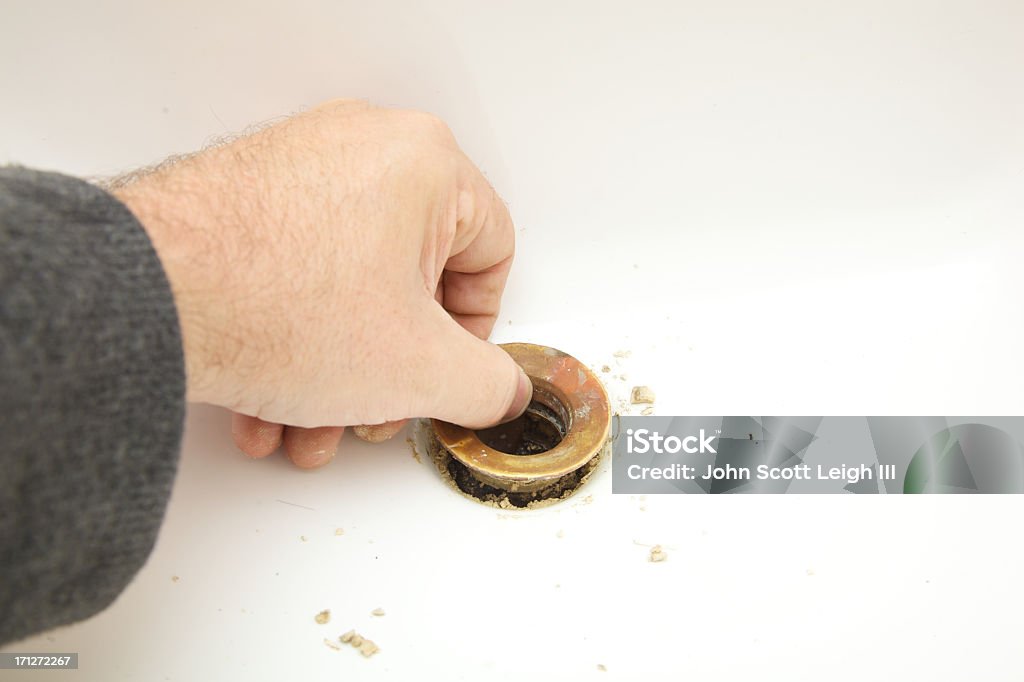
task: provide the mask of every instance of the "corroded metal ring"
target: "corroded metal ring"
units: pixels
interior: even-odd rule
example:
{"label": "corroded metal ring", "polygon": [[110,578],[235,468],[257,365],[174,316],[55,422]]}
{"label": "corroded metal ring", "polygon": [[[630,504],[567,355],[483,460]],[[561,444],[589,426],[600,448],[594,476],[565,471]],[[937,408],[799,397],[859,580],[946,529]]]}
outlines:
{"label": "corroded metal ring", "polygon": [[600,380],[590,369],[568,354],[550,347],[523,343],[509,343],[501,346],[524,370],[533,383],[534,395],[527,415],[550,424],[557,429],[560,442],[545,451],[527,450],[533,454],[511,454],[495,448],[493,436],[486,431],[476,431],[438,420],[431,420],[438,444],[481,483],[510,492],[532,493],[548,487],[562,479],[573,475],[602,452],[608,441],[611,422],[611,409],[607,394]]}

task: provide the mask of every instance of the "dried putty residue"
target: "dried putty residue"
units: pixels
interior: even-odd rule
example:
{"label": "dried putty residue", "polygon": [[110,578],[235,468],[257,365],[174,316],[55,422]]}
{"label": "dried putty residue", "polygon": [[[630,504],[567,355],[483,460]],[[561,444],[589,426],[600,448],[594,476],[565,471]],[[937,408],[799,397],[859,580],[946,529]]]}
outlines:
{"label": "dried putty residue", "polygon": [[340,642],[349,644],[354,648],[358,649],[363,656],[368,658],[380,651],[380,648],[371,640],[365,638],[360,635],[354,630],[350,630],[339,637]]}
{"label": "dried putty residue", "polygon": [[667,554],[660,545],[656,545],[650,549],[649,560],[651,562],[664,562],[667,558]]}
{"label": "dried putty residue", "polygon": [[314,619],[316,623],[323,625],[329,622],[330,618],[330,610],[324,610],[315,615]]}
{"label": "dried putty residue", "polygon": [[406,442],[410,447],[413,458],[415,459],[417,463],[422,463],[421,456],[417,448],[416,441],[411,437],[407,437]]}
{"label": "dried putty residue", "polygon": [[351,427],[356,436],[362,440],[372,443],[378,443],[388,439],[390,435],[384,424],[379,424],[375,425],[360,425]]}
{"label": "dried putty residue", "polygon": [[634,404],[653,404],[655,401],[655,395],[652,389],[646,386],[636,386],[632,388],[631,395],[631,402]]}

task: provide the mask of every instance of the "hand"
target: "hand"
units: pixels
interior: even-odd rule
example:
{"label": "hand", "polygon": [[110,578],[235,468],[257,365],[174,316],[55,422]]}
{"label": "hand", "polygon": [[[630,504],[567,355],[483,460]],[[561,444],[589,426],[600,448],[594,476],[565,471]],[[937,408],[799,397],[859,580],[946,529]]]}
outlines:
{"label": "hand", "polygon": [[358,101],[333,101],[255,133],[161,166],[114,189],[147,230],[167,273],[174,294],[183,335],[189,399],[235,410],[235,442],[250,456],[265,456],[283,443],[291,460],[301,467],[321,466],[332,458],[346,425],[372,424],[363,434],[371,439],[391,435],[406,417],[434,417],[477,429],[519,416],[528,404],[533,388],[523,372],[502,349],[485,341],[494,325],[514,251],[514,229],[506,206],[438,119],[423,113],[376,108]]}

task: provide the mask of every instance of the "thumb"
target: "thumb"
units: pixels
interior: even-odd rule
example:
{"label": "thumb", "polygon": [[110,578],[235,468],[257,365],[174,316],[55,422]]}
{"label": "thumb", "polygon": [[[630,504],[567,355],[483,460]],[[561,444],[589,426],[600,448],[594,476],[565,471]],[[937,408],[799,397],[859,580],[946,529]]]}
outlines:
{"label": "thumb", "polygon": [[438,306],[436,310],[441,313],[436,319],[437,331],[431,337],[434,341],[429,360],[428,379],[432,389],[428,397],[425,415],[474,429],[485,428],[517,418],[524,413],[532,398],[532,383],[517,363],[500,347],[475,336],[460,325]]}

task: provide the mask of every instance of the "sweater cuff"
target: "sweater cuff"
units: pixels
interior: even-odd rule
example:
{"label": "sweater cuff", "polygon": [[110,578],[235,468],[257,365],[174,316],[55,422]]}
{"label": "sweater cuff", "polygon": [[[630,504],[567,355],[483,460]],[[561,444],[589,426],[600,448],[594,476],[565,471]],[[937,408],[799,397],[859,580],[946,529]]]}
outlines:
{"label": "sweater cuff", "polygon": [[18,168],[0,168],[0,387],[0,463],[0,643],[91,616],[110,604],[140,569],[154,546],[176,471],[185,413],[185,377],[181,332],[169,281],[144,229],[126,207],[108,193],[79,179]]}

